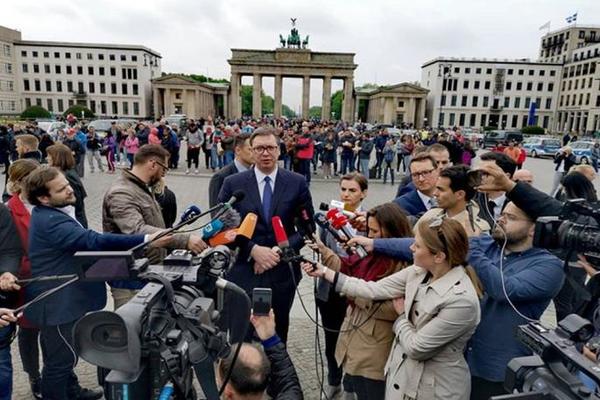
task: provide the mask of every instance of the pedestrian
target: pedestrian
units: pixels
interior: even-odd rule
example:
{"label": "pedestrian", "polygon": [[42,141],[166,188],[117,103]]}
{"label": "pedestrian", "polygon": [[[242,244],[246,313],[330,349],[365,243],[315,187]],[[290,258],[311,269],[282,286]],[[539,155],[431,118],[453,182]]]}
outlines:
{"label": "pedestrian", "polygon": [[337,148],[337,142],[335,133],[333,130],[329,130],[323,144],[322,160],[323,170],[323,174],[325,179],[330,179],[332,176],[332,169],[331,171],[332,164],[337,156],[336,152]]}
{"label": "pedestrian", "polygon": [[[360,171],[367,180],[370,178],[369,173],[369,164],[372,152],[374,148],[376,143],[371,139],[369,134],[365,132],[362,135],[357,147],[358,151],[358,157],[359,161]],[[378,168],[377,163],[375,166],[376,170]],[[380,153],[383,154],[383,152]]]}
{"label": "pedestrian", "polygon": [[101,154],[105,156],[107,160],[108,172],[110,174],[115,174],[115,164],[114,166],[115,158],[115,150],[117,146],[116,139],[112,132],[113,131],[108,131],[106,137],[104,138],[103,145],[101,152]]}
{"label": "pedestrian", "polygon": [[472,164],[472,160],[476,157],[476,153],[473,149],[471,141],[467,138],[464,143],[464,145],[462,157],[462,164],[469,166],[473,165]]}
{"label": "pedestrian", "polygon": [[94,171],[94,160],[95,160],[99,170],[104,173],[104,168],[102,162],[100,154],[100,150],[102,146],[101,141],[96,132],[94,127],[89,127],[87,134],[87,140],[86,144],[87,148],[87,157],[92,174]]}
{"label": "pedestrian", "polygon": [[134,157],[138,150],[139,150],[140,144],[138,137],[135,135],[135,131],[132,127],[127,130],[128,135],[124,142],[124,146],[127,154],[127,158],[129,165],[129,169],[132,169]]}
{"label": "pedestrian", "polygon": [[198,174],[199,154],[200,150],[203,145],[204,137],[203,133],[196,124],[194,120],[190,120],[190,122],[188,123],[185,135],[187,146],[187,168],[185,173],[189,174],[192,163],[194,164],[195,168],[195,173]]}
{"label": "pedestrian", "polygon": [[396,151],[395,150],[395,144],[393,139],[389,139],[383,150],[383,160],[384,166],[383,179],[383,183],[386,184],[387,180],[388,171],[389,171],[391,183],[393,185],[395,184],[393,162],[395,158]]}
{"label": "pedestrian", "polygon": [[593,147],[592,148],[592,153],[591,157],[592,165],[596,173],[597,173],[599,168],[600,154],[600,143],[596,140]]}
{"label": "pedestrian", "polygon": [[555,168],[555,172],[553,181],[553,185],[551,191],[549,192],[550,196],[554,196],[556,193],[563,178],[569,171],[572,166],[576,164],[576,158],[570,146],[564,146],[554,157]]}

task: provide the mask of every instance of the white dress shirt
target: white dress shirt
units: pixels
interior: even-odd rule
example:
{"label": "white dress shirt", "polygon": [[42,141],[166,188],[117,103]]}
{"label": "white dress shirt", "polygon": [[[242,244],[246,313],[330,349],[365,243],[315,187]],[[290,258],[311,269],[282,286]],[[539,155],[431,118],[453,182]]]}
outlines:
{"label": "white dress shirt", "polygon": [[417,193],[421,200],[425,206],[427,210],[429,210],[434,207],[433,206],[432,201],[433,197],[428,196],[418,190],[417,189]]}
{"label": "white dress shirt", "polygon": [[261,202],[263,201],[263,196],[265,184],[264,177],[269,176],[271,180],[270,184],[271,186],[272,193],[274,193],[274,190],[276,178],[278,170],[277,166],[269,175],[267,175],[262,172],[257,168],[254,168],[254,170],[256,178],[260,196]]}

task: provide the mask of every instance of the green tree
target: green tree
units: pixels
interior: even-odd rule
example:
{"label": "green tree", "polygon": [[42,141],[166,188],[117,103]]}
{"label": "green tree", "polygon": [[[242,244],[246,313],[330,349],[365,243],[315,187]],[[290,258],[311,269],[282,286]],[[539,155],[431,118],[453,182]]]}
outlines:
{"label": "green tree", "polygon": [[51,114],[44,108],[40,106],[34,105],[35,106],[31,106],[25,110],[21,113],[21,118],[24,119],[48,118],[51,118]]}
{"label": "green tree", "polygon": [[542,127],[538,126],[526,126],[521,129],[521,130],[523,134],[538,135],[544,135],[546,130]]}
{"label": "green tree", "polygon": [[320,118],[321,116],[322,111],[322,107],[320,106],[313,106],[309,108],[309,117],[312,118]]}
{"label": "green tree", "polygon": [[336,120],[340,120],[341,118],[342,112],[343,94],[343,90],[339,90],[334,93],[333,94],[331,98],[331,111],[333,115],[334,116],[330,119]]}
{"label": "green tree", "polygon": [[288,106],[284,104],[282,106],[282,115],[288,118],[296,118],[296,113]]}
{"label": "green tree", "polygon": [[[247,116],[252,116],[252,107],[253,87],[250,85],[242,85],[241,91],[242,105],[242,115]],[[261,90],[261,96],[262,114],[274,114],[274,101],[273,97],[267,95]],[[292,118],[296,115],[287,105],[283,104],[282,107],[282,114],[288,118]]]}
{"label": "green tree", "polygon": [[67,109],[63,114],[65,117],[69,114],[73,114],[75,117],[80,118],[82,117],[82,113],[83,111],[84,118],[95,118],[95,114],[89,109],[83,105],[75,104]]}

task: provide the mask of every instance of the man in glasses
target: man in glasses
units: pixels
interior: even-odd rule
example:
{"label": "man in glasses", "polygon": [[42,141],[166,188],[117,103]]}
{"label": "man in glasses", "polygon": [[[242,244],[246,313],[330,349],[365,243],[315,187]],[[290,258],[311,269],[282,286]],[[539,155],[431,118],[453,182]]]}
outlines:
{"label": "man in glasses", "polygon": [[280,153],[279,138],[275,129],[271,127],[265,126],[255,130],[250,139],[250,145],[254,154],[254,168],[246,171],[226,177],[218,197],[219,202],[227,201],[236,190],[244,190],[246,195],[244,199],[233,206],[243,219],[250,212],[259,216],[252,240],[241,248],[235,264],[227,274],[227,278],[242,287],[250,294],[255,287],[272,288],[272,306],[275,313],[277,332],[282,341],[286,343],[289,323],[289,314],[294,298],[296,287],[301,277],[300,269],[295,267],[292,274],[287,264],[282,262],[273,232],[272,217],[279,216],[288,235],[290,246],[298,251],[303,247],[304,243],[302,238],[295,228],[294,219],[305,209],[311,221],[314,214],[311,197],[306,180],[303,176],[278,167],[278,160]]}
{"label": "man in glasses", "polygon": [[[440,171],[452,165],[450,158],[450,154],[447,148],[441,144],[436,143],[427,147],[426,152],[432,156],[435,159],[437,168]],[[405,178],[403,178],[398,190],[396,197],[399,197],[405,194],[415,190],[415,186],[409,173]]]}
{"label": "man in glasses", "polygon": [[[118,177],[105,194],[103,201],[102,218],[103,231],[113,233],[136,234],[151,234],[164,229],[165,225],[161,209],[155,198],[151,188],[159,182],[166,175],[169,156],[169,152],[161,146],[149,144],[141,147],[135,155],[132,170],[123,170],[121,176]],[[139,281],[110,282],[111,290],[114,300],[115,309],[128,302],[145,283]],[[174,234],[170,247],[178,249],[188,249],[198,254],[202,252],[207,246],[198,234]],[[151,263],[160,263],[167,253],[166,249],[148,248],[144,256],[149,257]]]}
{"label": "man in glasses", "polygon": [[416,189],[399,197],[394,200],[408,215],[418,218],[426,212],[437,205],[434,195],[435,187],[439,173],[436,160],[429,153],[424,153],[416,156],[411,160],[409,168],[412,180]]}

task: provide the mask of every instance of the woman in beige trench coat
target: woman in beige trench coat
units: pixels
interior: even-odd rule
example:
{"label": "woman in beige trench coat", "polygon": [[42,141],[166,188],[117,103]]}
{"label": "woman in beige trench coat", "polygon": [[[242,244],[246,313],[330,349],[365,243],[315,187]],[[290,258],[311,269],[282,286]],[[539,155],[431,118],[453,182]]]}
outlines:
{"label": "woman in beige trench coat", "polygon": [[465,345],[475,330],[480,318],[479,298],[471,279],[463,266],[468,253],[468,239],[463,227],[457,222],[450,219],[437,219],[419,224],[416,232],[415,243],[410,247],[413,253],[414,265],[378,281],[368,282],[347,276],[320,265],[314,270],[310,264],[303,264],[304,271],[314,277],[322,277],[334,284],[337,291],[345,295],[379,301],[392,299],[399,316],[394,325],[395,339],[385,367],[386,379],[386,399],[416,399],[420,400],[445,399],[468,400],[470,393],[470,379],[469,370],[463,355]]}

